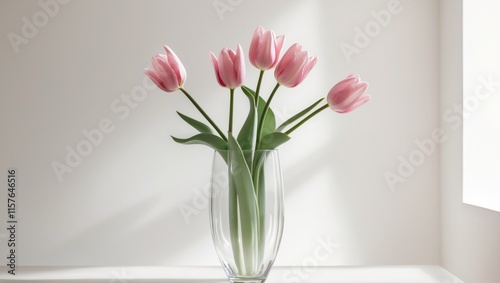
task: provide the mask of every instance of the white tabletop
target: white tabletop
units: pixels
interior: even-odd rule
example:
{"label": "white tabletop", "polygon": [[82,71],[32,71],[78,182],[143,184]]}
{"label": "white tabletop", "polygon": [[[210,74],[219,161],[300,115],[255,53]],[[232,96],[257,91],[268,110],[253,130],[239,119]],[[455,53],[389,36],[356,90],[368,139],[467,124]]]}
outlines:
{"label": "white tabletop", "polygon": [[[0,267],[0,282],[41,282],[108,283],[151,283],[156,282],[203,283],[219,283],[228,282],[221,267],[135,267],[16,267],[16,275],[9,275],[7,267]],[[350,267],[298,267],[273,267],[269,277],[266,283],[291,283],[295,282],[308,283],[416,283],[464,283],[441,267],[437,266],[372,266]]]}

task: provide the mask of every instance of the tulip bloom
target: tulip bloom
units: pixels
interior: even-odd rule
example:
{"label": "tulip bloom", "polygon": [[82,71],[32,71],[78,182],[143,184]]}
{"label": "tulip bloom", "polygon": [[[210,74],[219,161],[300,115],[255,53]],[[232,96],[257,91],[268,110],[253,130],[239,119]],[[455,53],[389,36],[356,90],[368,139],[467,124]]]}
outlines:
{"label": "tulip bloom", "polygon": [[159,54],[152,58],[152,62],[154,70],[145,70],[145,72],[149,77],[158,87],[164,91],[168,92],[172,92],[182,87],[187,78],[186,71],[182,63],[176,55],[168,46],[164,46],[167,55]]}
{"label": "tulip bloom", "polygon": [[216,76],[218,82],[221,86],[233,89],[242,85],[245,75],[245,65],[242,48],[238,45],[236,53],[232,50],[225,48],[221,51],[218,59],[211,51],[210,53]]}
{"label": "tulip bloom", "polygon": [[355,109],[368,101],[372,98],[364,93],[367,90],[368,84],[360,80],[359,76],[351,75],[349,76],[332,87],[327,96],[327,101],[330,108],[339,113],[347,113]]}
{"label": "tulip bloom", "polygon": [[251,43],[249,51],[249,59],[252,65],[257,68],[261,70],[267,70],[273,68],[278,62],[279,57],[283,44],[284,44],[285,36],[283,35],[276,37],[273,31],[266,31],[260,25],[254,33]]}
{"label": "tulip bloom", "polygon": [[275,70],[275,77],[278,82],[282,85],[289,87],[294,87],[301,83],[305,78],[316,63],[317,59],[316,57],[309,54],[310,52],[302,51],[302,47],[298,44],[293,44],[287,51],[283,56],[283,57],[278,64]]}

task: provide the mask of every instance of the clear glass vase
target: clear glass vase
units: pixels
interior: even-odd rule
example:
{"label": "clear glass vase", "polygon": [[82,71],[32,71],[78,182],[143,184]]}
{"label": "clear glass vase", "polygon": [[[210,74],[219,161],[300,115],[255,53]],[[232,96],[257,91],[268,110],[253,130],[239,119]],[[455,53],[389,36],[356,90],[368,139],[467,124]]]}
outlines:
{"label": "clear glass vase", "polygon": [[283,183],[278,150],[259,150],[247,151],[227,150],[225,151],[215,151],[213,161],[212,180],[210,204],[210,219],[212,236],[215,248],[224,270],[230,282],[260,283],[265,281],[271,269],[278,251],[282,235],[284,220],[283,195]]}

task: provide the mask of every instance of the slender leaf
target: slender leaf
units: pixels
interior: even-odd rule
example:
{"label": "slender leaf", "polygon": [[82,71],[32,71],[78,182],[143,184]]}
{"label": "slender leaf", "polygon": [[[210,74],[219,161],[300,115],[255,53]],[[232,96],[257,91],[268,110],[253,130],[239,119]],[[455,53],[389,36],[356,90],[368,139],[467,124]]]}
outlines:
{"label": "slender leaf", "polygon": [[[264,121],[262,133],[262,135],[265,135],[275,131],[276,127],[276,123],[275,116],[271,108],[269,108]],[[255,106],[255,98],[256,92],[251,89],[243,85],[241,88],[242,90],[249,99],[253,99],[254,100],[250,103]],[[262,113],[265,106],[266,102],[262,97],[259,97],[258,106],[257,104],[258,111],[256,115],[258,120],[262,115]],[[243,147],[242,145],[242,149],[247,149]],[[240,140],[238,139],[238,140],[240,142],[240,146],[241,144]]]}
{"label": "slender leaf", "polygon": [[[262,136],[266,135],[275,131],[276,127],[276,123],[275,116],[271,108],[268,108],[268,110],[265,118],[263,123],[262,132]],[[263,108],[265,107],[266,101],[261,97],[259,98],[258,109],[258,117],[262,117]]]}
{"label": "slender leaf", "polygon": [[260,149],[265,150],[269,150],[277,148],[280,145],[290,140],[289,136],[283,133],[279,132],[275,132],[268,134],[263,137],[261,142],[261,146]]}
{"label": "slender leaf", "polygon": [[212,131],[210,127],[202,122],[199,121],[181,113],[177,111],[177,114],[185,121],[190,125],[196,129],[201,133],[212,133]]}
{"label": "slender leaf", "polygon": [[242,85],[241,88],[244,93],[248,96],[250,96],[254,98],[255,98],[256,93],[254,92],[256,91],[254,91],[248,87],[244,85]]}
{"label": "slender leaf", "polygon": [[[240,225],[241,235],[240,233],[244,261],[246,271],[249,272],[255,268],[254,264],[257,250],[255,245],[258,243],[258,226],[259,228],[258,206],[253,184],[252,175],[242,150],[238,143],[230,132],[228,135],[229,159],[229,171],[237,194],[239,207]],[[231,211],[232,215],[237,212]],[[231,231],[232,233],[236,233],[235,231]]]}
{"label": "slender leaf", "polygon": [[285,127],[291,124],[309,112],[325,98],[321,98],[310,106],[292,117],[287,120],[279,126],[276,130],[277,132],[281,132]]}
{"label": "slender leaf", "polygon": [[257,113],[255,106],[254,100],[255,94],[252,90],[242,85],[242,90],[249,100],[250,107],[249,108],[249,112],[247,117],[238,135],[237,140],[239,144],[243,150],[250,150],[254,149],[255,141],[256,137],[257,123],[257,117],[256,113]]}
{"label": "slender leaf", "polygon": [[201,144],[209,146],[214,149],[217,150],[226,150],[227,148],[227,143],[219,137],[213,134],[205,133],[201,133],[186,139],[177,138],[172,136],[173,140],[178,143],[185,144]]}

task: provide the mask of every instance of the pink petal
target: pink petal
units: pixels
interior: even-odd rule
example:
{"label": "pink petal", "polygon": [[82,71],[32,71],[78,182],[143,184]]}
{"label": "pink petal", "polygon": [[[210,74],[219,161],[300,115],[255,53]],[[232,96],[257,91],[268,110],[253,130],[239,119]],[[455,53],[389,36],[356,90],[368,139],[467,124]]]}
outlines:
{"label": "pink petal", "polygon": [[219,69],[219,65],[217,57],[211,52],[210,51],[210,55],[213,65],[216,77],[217,80],[219,84],[220,85],[224,87],[226,87],[226,86],[222,80],[222,78],[220,76]]}
{"label": "pink petal", "polygon": [[280,53],[285,41],[285,35],[281,35],[276,38],[276,50],[277,54],[281,54]]}
{"label": "pink petal", "polygon": [[367,102],[371,100],[371,96],[365,95],[363,96],[349,107],[347,109],[339,110],[334,110],[337,112],[341,114],[349,113]]}
{"label": "pink petal", "polygon": [[347,87],[356,82],[356,81],[360,79],[352,75],[349,76],[335,85],[333,86],[329,93],[333,93],[331,94],[333,95],[340,92]]}
{"label": "pink petal", "polygon": [[260,41],[260,37],[261,39],[263,32],[264,34],[264,29],[260,26],[259,26],[254,33],[251,43],[249,51],[249,59],[252,64],[253,65],[258,68],[255,63],[258,53]]}
{"label": "pink petal", "polygon": [[273,64],[276,58],[275,49],[276,42],[274,33],[271,31],[267,31],[263,36],[261,40],[259,48],[259,52],[256,63],[261,70],[265,70],[270,68]]}
{"label": "pink petal", "polygon": [[168,62],[170,66],[174,71],[176,75],[178,85],[181,86],[183,85],[187,77],[187,73],[184,66],[176,54],[169,47],[165,45],[164,47],[167,54]]}
{"label": "pink petal", "polygon": [[158,77],[161,81],[163,86],[170,92],[170,91],[174,91],[178,88],[179,84],[178,80],[177,82],[177,77],[175,72],[165,60],[165,55],[158,55],[153,58],[152,63],[153,61],[153,66]]}
{"label": "pink petal", "polygon": [[241,45],[238,45],[235,60],[233,66],[234,66],[234,70],[236,73],[236,85],[233,87],[237,87],[240,86],[243,82],[245,75],[245,67],[244,54]]}
{"label": "pink petal", "polygon": [[285,37],[283,34],[282,36],[278,36],[276,39],[276,48],[274,61],[270,68],[273,68],[279,62],[278,58],[279,60],[280,53],[282,49],[283,45],[285,41]]}
{"label": "pink petal", "polygon": [[364,94],[368,86],[367,83],[358,83],[360,84],[355,84],[348,87],[343,90],[342,92],[338,93],[338,95],[334,96],[332,100],[332,104],[337,108],[341,109],[350,107],[353,104]]}
{"label": "pink petal", "polygon": [[233,62],[231,56],[227,50],[228,49],[221,51],[220,55],[219,56],[219,73],[222,80],[227,87],[232,88],[236,79],[236,75],[235,75]]}
{"label": "pink petal", "polygon": [[308,58],[304,68],[303,69],[302,74],[299,81],[298,80],[297,85],[302,82],[312,69],[315,65],[317,61],[317,58],[314,56],[310,56],[308,52]]}
{"label": "pink petal", "polygon": [[160,54],[152,58],[152,65],[156,72],[164,72],[162,71],[166,68],[168,68],[168,64],[166,60],[166,56],[162,54]]}
{"label": "pink petal", "polygon": [[146,69],[144,70],[146,74],[158,87],[164,91],[168,92],[168,91],[164,86],[161,81],[161,80],[158,76],[155,71],[151,70],[148,70]]}
{"label": "pink petal", "polygon": [[280,61],[276,67],[275,72],[275,76],[276,80],[281,81],[286,75],[283,73],[287,71],[287,66],[291,64],[294,60],[296,60],[297,53],[301,51],[301,46],[296,43],[290,47],[285,53]]}
{"label": "pink petal", "polygon": [[298,85],[301,81],[304,76],[304,72],[308,62],[308,52],[299,52],[295,54],[295,59],[288,64],[286,68],[282,73],[279,82],[283,85],[289,87],[294,87]]}

